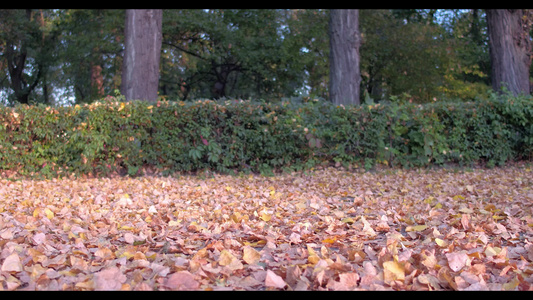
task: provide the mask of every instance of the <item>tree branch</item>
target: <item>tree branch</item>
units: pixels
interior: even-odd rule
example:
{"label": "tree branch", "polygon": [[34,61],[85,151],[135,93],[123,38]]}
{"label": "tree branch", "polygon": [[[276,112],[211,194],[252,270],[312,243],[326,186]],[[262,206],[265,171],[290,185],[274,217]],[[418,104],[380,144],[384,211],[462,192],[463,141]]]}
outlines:
{"label": "tree branch", "polygon": [[205,58],[198,54],[190,51],[172,43],[168,42],[163,42],[163,44],[174,47],[175,48],[186,53],[206,61],[209,59]]}

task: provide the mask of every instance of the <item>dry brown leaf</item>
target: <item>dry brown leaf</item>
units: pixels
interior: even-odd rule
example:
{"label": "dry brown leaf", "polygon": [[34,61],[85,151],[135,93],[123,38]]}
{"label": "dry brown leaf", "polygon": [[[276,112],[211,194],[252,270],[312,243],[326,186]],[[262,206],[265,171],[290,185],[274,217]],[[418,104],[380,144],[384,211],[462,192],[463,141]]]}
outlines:
{"label": "dry brown leaf", "polygon": [[95,273],[93,278],[94,284],[94,289],[103,291],[108,290],[119,290],[122,288],[122,284],[126,282],[126,276],[121,272],[119,268],[115,267],[110,267]]}
{"label": "dry brown leaf", "polygon": [[287,284],[286,283],[282,278],[282,277],[276,274],[272,271],[267,269],[266,273],[265,282],[265,286],[267,287],[271,287],[279,289],[283,289]]}
{"label": "dry brown leaf", "polygon": [[251,265],[255,264],[260,261],[261,255],[258,251],[253,248],[249,246],[244,246],[243,249],[243,259],[247,264]]}
{"label": "dry brown leaf", "polygon": [[5,258],[3,263],[2,264],[1,271],[6,272],[20,272],[24,269],[23,268],[19,255],[14,252]]}
{"label": "dry brown leaf", "polygon": [[195,280],[194,275],[187,271],[180,271],[170,275],[164,282],[164,286],[169,289],[174,290],[196,290],[199,286],[199,282]]}
{"label": "dry brown leaf", "polygon": [[211,175],[207,176],[86,178],[72,179],[0,181],[0,287],[4,289],[67,290],[218,290],[222,289],[251,290],[275,289],[300,290],[488,290],[530,290],[533,286],[526,278],[531,272],[533,229],[533,173],[527,164],[500,168],[451,172],[445,169],[415,170],[386,169],[366,172],[327,168],[266,177],[257,175],[237,176]]}

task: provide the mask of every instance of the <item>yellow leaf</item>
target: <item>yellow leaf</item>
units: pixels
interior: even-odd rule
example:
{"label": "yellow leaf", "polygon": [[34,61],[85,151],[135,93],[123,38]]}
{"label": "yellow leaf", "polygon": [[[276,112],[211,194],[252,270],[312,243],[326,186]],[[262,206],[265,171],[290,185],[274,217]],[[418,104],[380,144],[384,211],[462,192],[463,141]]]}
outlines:
{"label": "yellow leaf", "polygon": [[486,250],[485,251],[485,255],[488,257],[496,256],[497,255],[501,252],[501,248],[497,247],[495,247],[487,246]]}
{"label": "yellow leaf", "polygon": [[439,246],[444,248],[445,247],[448,245],[444,240],[437,238],[435,238],[435,241]]}
{"label": "yellow leaf", "polygon": [[54,217],[54,213],[48,208],[45,208],[44,212],[46,215],[48,219],[52,219]]}
{"label": "yellow leaf", "polygon": [[321,241],[323,242],[321,243],[332,244],[336,242],[336,238],[330,239],[332,238],[327,238]]}
{"label": "yellow leaf", "polygon": [[267,241],[265,240],[260,240],[256,242],[248,242],[246,241],[242,243],[246,246],[257,247],[261,247],[265,245],[266,245]]}
{"label": "yellow leaf", "polygon": [[248,216],[244,216],[239,213],[241,212],[234,212],[231,216],[230,218],[236,223],[242,222],[241,221],[242,219],[247,220]]}
{"label": "yellow leaf", "polygon": [[309,263],[314,265],[314,264],[318,263],[318,262],[320,259],[314,250],[311,246],[307,245],[308,255],[308,261]]}
{"label": "yellow leaf", "polygon": [[258,251],[251,247],[247,246],[243,247],[243,259],[246,263],[250,265],[255,264],[260,260],[261,256],[261,255]]}
{"label": "yellow leaf", "polygon": [[405,279],[405,273],[404,266],[398,262],[394,261],[388,261],[383,263],[384,273],[384,280],[385,282],[389,282],[397,280],[401,281]]}
{"label": "yellow leaf", "polygon": [[266,222],[270,221],[271,217],[272,216],[264,212],[261,212],[260,219],[261,219]]}
{"label": "yellow leaf", "polygon": [[39,216],[37,215],[39,215],[41,211],[40,208],[36,208],[33,213],[34,214],[32,214],[34,218],[35,216],[35,218]]}
{"label": "yellow leaf", "polygon": [[312,255],[308,257],[308,262],[313,265],[317,264],[320,259],[317,255]]}
{"label": "yellow leaf", "polygon": [[115,256],[118,258],[125,257],[128,259],[129,259],[135,256],[135,254],[127,250],[121,253],[117,252],[115,252]]}
{"label": "yellow leaf", "polygon": [[192,259],[195,260],[199,260],[208,256],[208,250],[205,248],[203,248],[199,250],[194,255]]}
{"label": "yellow leaf", "polygon": [[118,111],[120,111],[125,107],[125,103],[121,102],[123,103],[120,103],[120,108],[119,106]]}
{"label": "yellow leaf", "polygon": [[220,265],[225,266],[232,270],[242,269],[243,267],[242,263],[229,251],[225,249],[223,249],[220,254],[220,256],[218,262]]}
{"label": "yellow leaf", "polygon": [[152,109],[153,107],[153,105],[151,105],[146,108],[148,109]]}
{"label": "yellow leaf", "polygon": [[417,225],[415,226],[410,226],[406,227],[406,230],[407,232],[412,231],[417,231],[417,232],[425,230],[428,226],[426,225]]}
{"label": "yellow leaf", "polygon": [[355,222],[353,218],[348,217],[341,220],[342,223],[353,224]]}

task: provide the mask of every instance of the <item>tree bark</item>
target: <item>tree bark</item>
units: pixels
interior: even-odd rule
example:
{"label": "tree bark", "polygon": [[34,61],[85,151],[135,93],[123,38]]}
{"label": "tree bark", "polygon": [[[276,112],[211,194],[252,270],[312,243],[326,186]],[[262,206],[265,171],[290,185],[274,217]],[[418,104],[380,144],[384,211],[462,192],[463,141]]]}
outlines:
{"label": "tree bark", "polygon": [[526,10],[502,9],[490,9],[486,11],[492,69],[492,86],[495,91],[501,91],[504,87],[515,95],[522,93],[527,95],[530,93],[529,82],[529,70],[531,63],[531,43],[529,39],[530,19]]}
{"label": "tree bark", "polygon": [[102,98],[104,95],[103,77],[101,65],[91,63],[91,79],[92,95],[93,93],[95,98]]}
{"label": "tree bark", "polygon": [[351,104],[356,105],[360,104],[360,83],[361,83],[359,50],[361,43],[361,39],[359,29],[359,14],[358,10],[334,10],[330,11],[329,29],[330,41],[330,74],[329,93],[331,101],[339,106],[341,104],[346,105]]}
{"label": "tree bark", "polygon": [[[28,45],[30,42],[29,37],[22,36],[22,37],[6,41],[6,45],[4,55],[5,55],[7,64],[9,77],[16,101],[23,104],[29,104],[30,95],[39,82],[42,71],[42,64],[37,63],[37,72],[32,83],[28,83],[27,80],[32,78],[24,74],[24,70],[28,54]],[[33,15],[32,9],[26,9],[25,14],[26,22],[25,29],[28,30],[27,36],[37,33],[35,31],[31,31],[32,13]]]}
{"label": "tree bark", "polygon": [[122,83],[122,93],[125,97],[127,101],[135,100],[152,101],[156,101],[159,81],[159,71],[162,37],[162,10],[126,10],[125,38],[125,52],[123,64]]}

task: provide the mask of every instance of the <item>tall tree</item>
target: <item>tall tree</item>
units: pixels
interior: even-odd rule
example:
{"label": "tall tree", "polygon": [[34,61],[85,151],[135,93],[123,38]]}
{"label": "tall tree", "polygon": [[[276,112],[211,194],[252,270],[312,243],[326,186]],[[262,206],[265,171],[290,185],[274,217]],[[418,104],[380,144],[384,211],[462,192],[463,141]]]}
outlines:
{"label": "tall tree", "polygon": [[500,91],[503,86],[515,95],[522,93],[526,94],[530,94],[529,72],[531,61],[531,43],[529,33],[531,26],[531,11],[522,9],[488,9],[486,13],[490,50],[490,54],[492,65],[492,86],[494,90]]}
{"label": "tall tree", "polygon": [[59,76],[54,83],[69,93],[64,98],[70,98],[77,103],[86,103],[101,98],[106,94],[110,94],[120,86],[123,57],[124,28],[125,10],[78,9],[59,10],[60,19],[59,26],[62,32],[61,41],[58,46],[60,60],[59,64],[60,68]]}
{"label": "tall tree", "polygon": [[125,37],[125,50],[123,66],[122,83],[122,93],[125,97],[127,101],[134,100],[156,101],[159,82],[159,70],[162,40],[162,10],[126,10]]}
{"label": "tall tree", "polygon": [[51,54],[50,56],[51,48],[47,45],[53,43],[54,35],[48,35],[43,31],[45,26],[42,10],[38,11],[30,9],[24,10],[0,10],[0,66],[7,66],[7,76],[10,88],[13,92],[9,97],[9,103],[17,102],[27,104],[34,100],[31,96],[34,91],[43,78],[50,63]]}
{"label": "tall tree", "polygon": [[292,50],[294,35],[286,24],[289,10],[221,9],[200,10],[196,9],[165,11],[163,23],[163,44],[161,72],[161,91],[170,98],[178,97],[184,99],[229,97],[230,98],[257,98],[294,96],[304,78],[296,67],[302,65]]}
{"label": "tall tree", "polygon": [[359,30],[359,10],[330,10],[330,23],[329,27],[330,45],[330,98],[332,102],[338,105],[342,104],[344,105],[351,104],[356,105],[360,104],[360,83],[361,83],[359,50],[361,43],[361,38]]}

